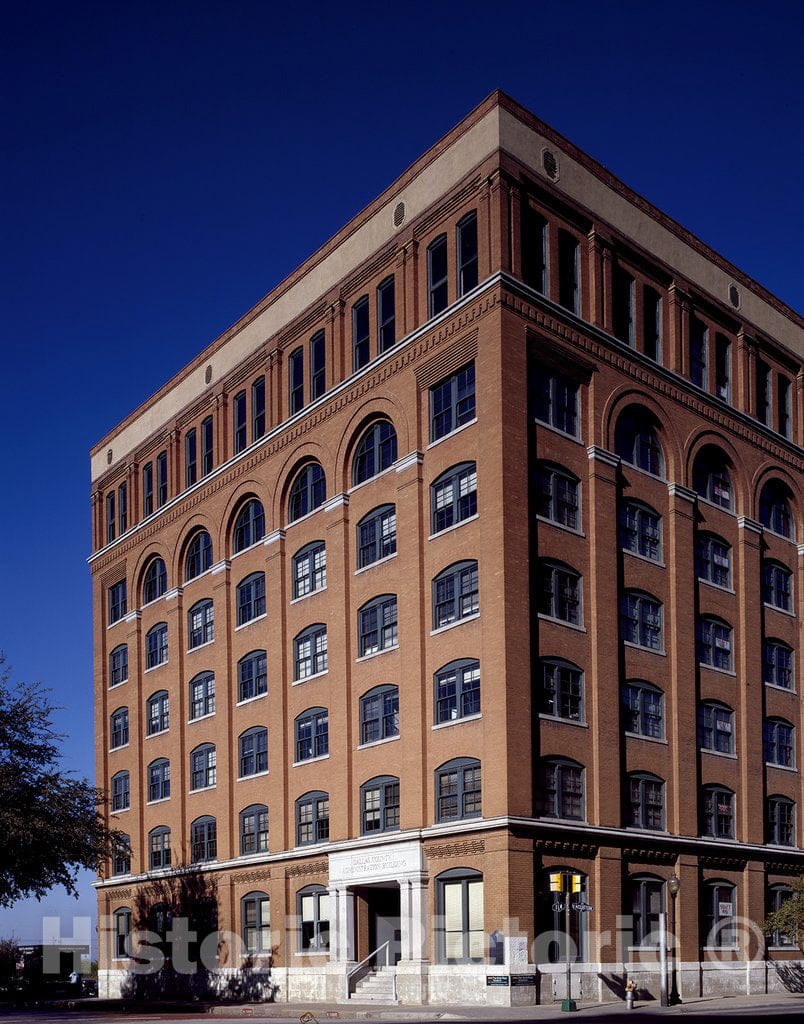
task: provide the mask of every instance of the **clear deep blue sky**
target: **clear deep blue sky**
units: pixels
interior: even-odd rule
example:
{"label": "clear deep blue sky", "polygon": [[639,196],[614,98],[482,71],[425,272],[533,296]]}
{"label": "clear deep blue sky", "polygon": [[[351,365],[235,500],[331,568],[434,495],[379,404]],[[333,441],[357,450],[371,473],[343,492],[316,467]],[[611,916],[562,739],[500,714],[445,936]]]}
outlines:
{"label": "clear deep blue sky", "polygon": [[[804,151],[804,16],[799,3],[715,2],[490,2],[379,4],[216,2],[7,2],[3,5],[0,77],[4,105],[0,151],[2,394],[0,421],[5,473],[0,515],[0,644],[19,679],[43,681],[54,690],[67,767],[93,776],[89,483],[89,448],[317,248],[493,89],[500,86],[800,312],[804,306],[801,246]],[[86,883],[77,905],[59,890],[45,901],[0,914],[0,933],[36,941],[42,912],[92,913],[95,898]]]}

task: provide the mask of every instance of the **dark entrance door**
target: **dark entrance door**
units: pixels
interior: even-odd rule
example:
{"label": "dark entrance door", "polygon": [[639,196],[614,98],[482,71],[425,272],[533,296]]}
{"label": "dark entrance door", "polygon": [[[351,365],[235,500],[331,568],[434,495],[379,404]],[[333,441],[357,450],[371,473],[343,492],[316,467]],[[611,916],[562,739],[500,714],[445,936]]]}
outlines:
{"label": "dark entrance door", "polygon": [[[368,908],[368,932],[369,952],[376,950],[385,942],[389,941],[389,963],[394,966],[401,958],[400,901],[400,890],[398,886],[391,887],[366,887],[365,896]],[[377,964],[384,964],[384,958],[380,957]]]}

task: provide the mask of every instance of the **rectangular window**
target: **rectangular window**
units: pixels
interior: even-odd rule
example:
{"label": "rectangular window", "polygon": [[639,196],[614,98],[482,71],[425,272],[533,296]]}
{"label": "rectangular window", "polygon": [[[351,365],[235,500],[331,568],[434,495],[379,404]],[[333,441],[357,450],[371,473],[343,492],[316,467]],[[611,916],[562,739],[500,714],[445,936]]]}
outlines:
{"label": "rectangular window", "polygon": [[197,481],[197,436],[195,428],[188,431],[185,440],[185,487],[191,487]]}
{"label": "rectangular window", "polygon": [[477,213],[473,211],[460,220],[457,226],[458,282],[458,297],[463,296],[478,285],[478,242]]}
{"label": "rectangular window", "polygon": [[448,276],[447,243],[446,235],[442,235],[433,242],[428,249],[428,312],[430,319],[447,308],[448,303]]}
{"label": "rectangular window", "polygon": [[792,435],[791,428],[790,385],[790,381],[781,375],[777,375],[777,398],[778,420],[778,432],[784,437],[790,440]]}
{"label": "rectangular window", "polygon": [[378,349],[379,353],[385,352],[395,344],[395,284],[393,275],[382,282],[377,290],[378,338]]}
{"label": "rectangular window", "polygon": [[370,358],[370,337],[368,296],[364,296],[352,307],[353,370],[357,371],[367,364]]}
{"label": "rectangular window", "polygon": [[708,329],[703,322],[692,316],[690,322],[690,378],[693,384],[704,390],[708,389],[708,363],[707,359],[708,337]]}
{"label": "rectangular window", "polygon": [[127,529],[127,521],[128,517],[127,506],[127,484],[124,482],[118,486],[118,507],[119,529],[121,536]]}
{"label": "rectangular window", "polygon": [[325,376],[325,336],[324,331],[320,329],[310,340],[310,398],[312,402],[324,394],[326,385]]}
{"label": "rectangular window", "polygon": [[717,333],[715,341],[715,395],[726,402],[730,401],[731,391],[730,343],[725,336]]}
{"label": "rectangular window", "polygon": [[264,436],[266,423],[265,418],[265,377],[260,375],[252,384],[252,440],[255,441]]}
{"label": "rectangular window", "polygon": [[761,360],[757,360],[756,365],[756,415],[758,420],[765,425],[771,426],[771,368]]}
{"label": "rectangular window", "polygon": [[153,464],[149,462],[144,465],[142,477],[143,479],[143,516],[146,517],[152,514],[153,510]]}
{"label": "rectangular window", "polygon": [[522,228],[522,275],[525,283],[546,296],[548,289],[548,225],[546,220],[527,202],[523,207]]}
{"label": "rectangular window", "polygon": [[303,348],[296,348],[289,357],[289,411],[291,415],[301,410],[304,405],[304,381]]}
{"label": "rectangular window", "polygon": [[123,580],[118,583],[110,587],[108,591],[109,615],[109,623],[110,625],[120,620],[127,612],[126,582]]}
{"label": "rectangular window", "polygon": [[559,279],[559,304],[577,315],[580,310],[579,295],[579,278],[580,274],[579,259],[579,246],[575,237],[565,231],[561,230],[558,235]]}
{"label": "rectangular window", "polygon": [[234,454],[238,454],[244,450],[247,444],[246,395],[245,391],[241,391],[235,397],[233,401],[233,430]]}
{"label": "rectangular window", "polygon": [[634,278],[620,267],[615,266],[613,273],[613,304],[612,308],[613,320],[613,333],[618,339],[631,347],[634,347],[634,315],[635,285]]}
{"label": "rectangular window", "polygon": [[574,437],[578,437],[578,385],[557,372],[551,372],[541,367],[534,367],[531,380],[532,398],[534,405],[534,414],[536,419]]}
{"label": "rectangular window", "polygon": [[472,363],[430,389],[430,438],[432,442],[452,432],[475,417],[475,375],[474,364]]}
{"label": "rectangular window", "polygon": [[657,362],[660,363],[662,358],[662,302],[660,294],[649,286],[645,286],[643,293],[643,343],[645,355]]}
{"label": "rectangular window", "polygon": [[115,492],[111,490],[106,497],[106,542],[109,543],[115,539],[116,525]]}
{"label": "rectangular window", "polygon": [[162,451],[157,457],[157,507],[161,508],[168,501],[168,480],[167,451]]}
{"label": "rectangular window", "polygon": [[202,476],[207,475],[213,469],[213,421],[211,416],[205,419],[201,425],[202,470]]}

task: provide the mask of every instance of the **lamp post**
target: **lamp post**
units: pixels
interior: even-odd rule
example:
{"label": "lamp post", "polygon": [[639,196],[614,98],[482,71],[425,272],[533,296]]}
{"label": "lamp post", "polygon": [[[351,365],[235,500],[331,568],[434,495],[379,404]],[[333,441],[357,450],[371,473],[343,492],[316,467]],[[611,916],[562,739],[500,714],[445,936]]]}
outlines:
{"label": "lamp post", "polygon": [[681,885],[680,880],[674,871],[667,884],[671,897],[671,930],[673,942],[671,953],[671,989],[668,999],[668,1005],[679,1005],[682,1001],[681,996],[678,990],[676,964],[676,949],[677,945],[676,928],[676,901]]}

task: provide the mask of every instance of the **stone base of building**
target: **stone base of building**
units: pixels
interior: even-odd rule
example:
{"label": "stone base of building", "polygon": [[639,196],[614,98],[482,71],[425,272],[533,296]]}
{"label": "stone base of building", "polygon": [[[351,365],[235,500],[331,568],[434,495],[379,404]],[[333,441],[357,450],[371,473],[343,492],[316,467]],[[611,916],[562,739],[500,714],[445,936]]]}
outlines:
{"label": "stone base of building", "polygon": [[[549,1005],[562,1001],[567,995],[566,970],[563,964],[505,966],[485,965],[438,965],[412,962],[399,964],[395,970],[398,1005],[481,1005],[496,1006]],[[317,967],[252,970],[218,969],[208,977],[208,998],[235,1002],[348,1003],[346,971],[341,965],[323,964]],[[704,997],[752,995],[801,990],[804,964],[802,960],[771,961],[685,962],[677,966],[677,986],[682,1000]],[[657,1003],[662,992],[658,964],[623,963],[573,964],[571,997],[579,1002],[616,1002],[624,1000],[626,980],[636,982],[636,1003]],[[134,994],[129,971],[102,970],[98,972],[100,998],[132,998]]]}

